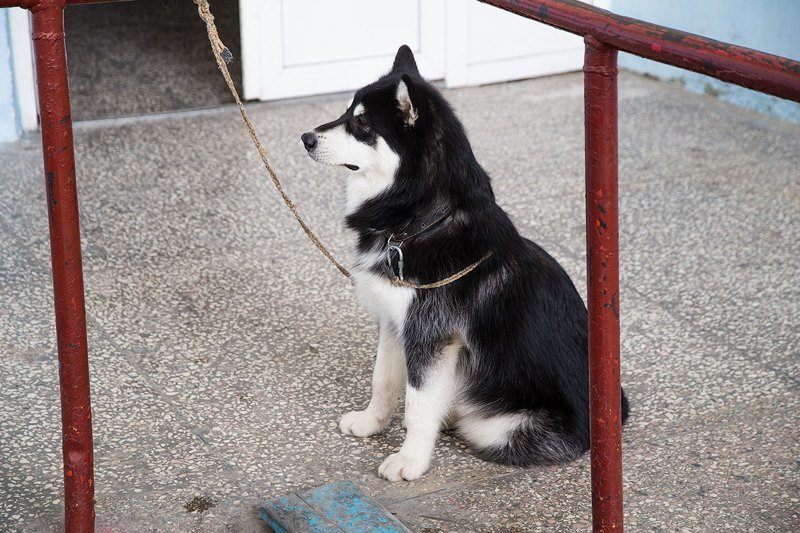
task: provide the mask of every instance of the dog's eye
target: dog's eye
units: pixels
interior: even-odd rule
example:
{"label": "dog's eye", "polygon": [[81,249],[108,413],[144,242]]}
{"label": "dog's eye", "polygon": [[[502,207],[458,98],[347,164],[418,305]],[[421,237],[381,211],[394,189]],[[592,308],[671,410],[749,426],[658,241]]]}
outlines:
{"label": "dog's eye", "polygon": [[355,124],[359,126],[360,127],[364,128],[368,126],[368,122],[366,117],[364,113],[354,117]]}

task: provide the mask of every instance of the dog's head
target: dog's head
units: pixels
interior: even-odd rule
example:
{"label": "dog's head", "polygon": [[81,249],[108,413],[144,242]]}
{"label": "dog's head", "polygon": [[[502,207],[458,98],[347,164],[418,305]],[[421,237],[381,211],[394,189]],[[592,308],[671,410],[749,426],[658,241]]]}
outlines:
{"label": "dog's head", "polygon": [[345,167],[354,173],[392,179],[399,168],[402,155],[406,153],[415,136],[415,132],[425,119],[425,99],[420,92],[425,83],[420,76],[413,54],[408,46],[403,45],[398,50],[391,71],[377,81],[357,91],[344,114],[335,120],[317,127],[301,136],[306,149],[311,157],[320,163]]}

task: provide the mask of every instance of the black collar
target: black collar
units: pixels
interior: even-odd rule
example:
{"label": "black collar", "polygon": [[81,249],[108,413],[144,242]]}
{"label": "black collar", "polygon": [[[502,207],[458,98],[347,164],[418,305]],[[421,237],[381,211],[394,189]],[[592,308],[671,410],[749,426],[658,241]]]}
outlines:
{"label": "black collar", "polygon": [[397,246],[400,246],[406,242],[434,228],[452,216],[452,211],[448,211],[441,214],[431,222],[423,226],[419,229],[413,232],[408,231],[407,229],[410,223],[406,225],[404,229],[400,232],[392,232],[387,240],[387,244],[393,244]]}
{"label": "black collar", "polygon": [[434,228],[452,216],[452,211],[447,211],[439,216],[431,222],[412,233],[405,231],[396,234],[392,233],[387,239],[385,252],[386,256],[386,265],[388,268],[390,277],[394,277],[404,282],[404,257],[402,245],[412,239]]}

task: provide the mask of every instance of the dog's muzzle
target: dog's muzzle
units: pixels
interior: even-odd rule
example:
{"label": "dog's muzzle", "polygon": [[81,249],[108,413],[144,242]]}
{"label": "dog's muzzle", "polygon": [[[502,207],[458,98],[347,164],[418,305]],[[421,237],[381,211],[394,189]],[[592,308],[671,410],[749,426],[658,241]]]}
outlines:
{"label": "dog's muzzle", "polygon": [[[318,146],[318,140],[317,134],[312,130],[301,135],[301,139],[309,155],[315,160],[319,162],[325,162],[319,160],[315,150]],[[360,170],[359,166],[346,163],[340,165],[343,166],[354,172]]]}

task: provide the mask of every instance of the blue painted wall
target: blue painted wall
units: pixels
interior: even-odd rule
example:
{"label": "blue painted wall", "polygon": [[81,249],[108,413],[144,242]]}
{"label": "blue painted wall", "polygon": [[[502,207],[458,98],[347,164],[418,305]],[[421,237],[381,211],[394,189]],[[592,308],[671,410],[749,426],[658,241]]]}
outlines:
{"label": "blue painted wall", "polygon": [[8,21],[7,9],[0,9],[0,142],[7,142],[18,138],[21,130],[15,103],[12,73],[12,62]]}
{"label": "blue painted wall", "polygon": [[[705,36],[715,39],[775,54],[800,61],[800,0],[611,0],[611,10],[616,13]],[[627,54],[620,54],[619,65],[624,68],[654,75],[662,79],[676,81],[685,85],[687,89],[697,92],[711,94],[729,102],[794,122],[800,123],[800,104],[724,83],[709,77],[647,60]]]}

